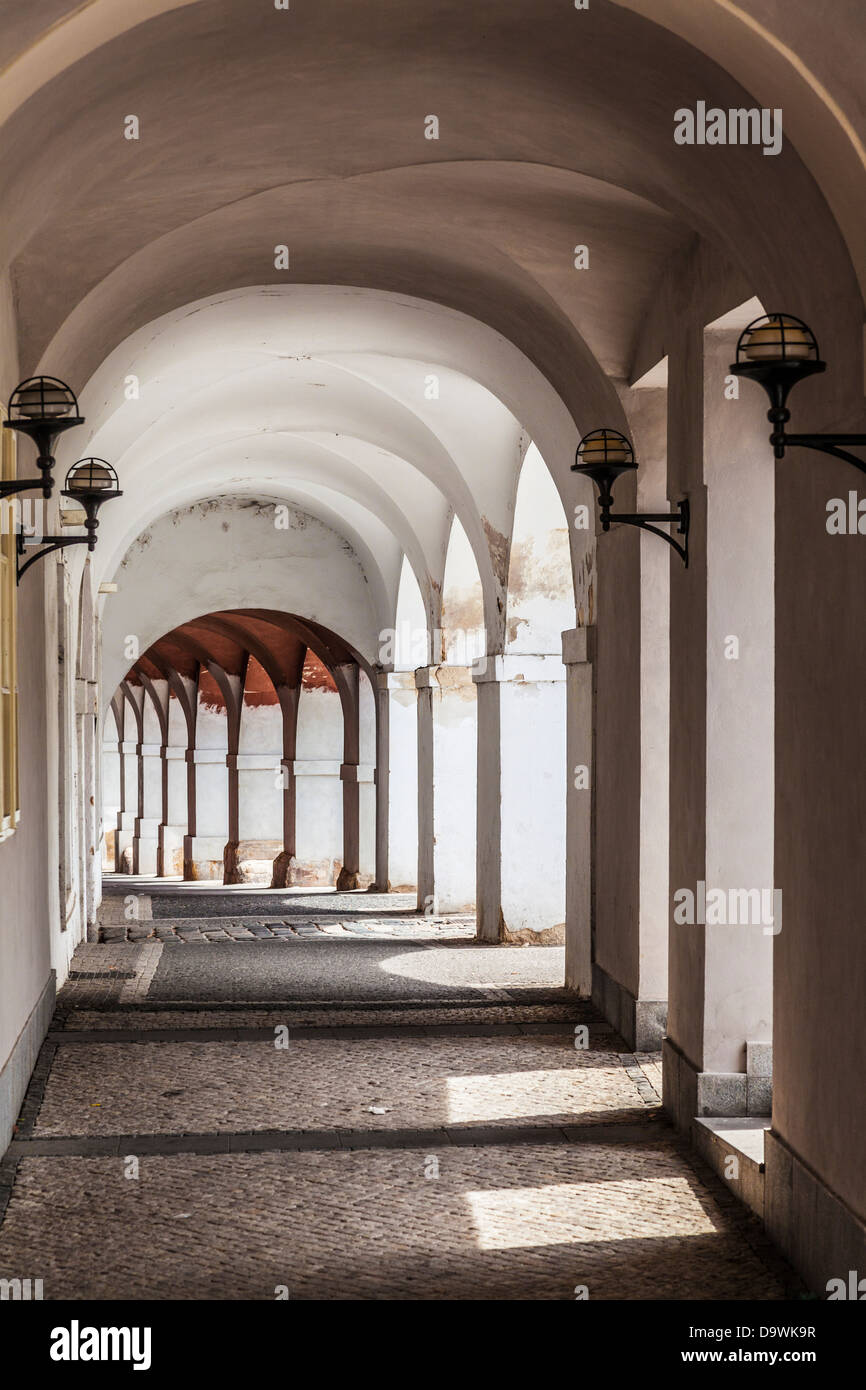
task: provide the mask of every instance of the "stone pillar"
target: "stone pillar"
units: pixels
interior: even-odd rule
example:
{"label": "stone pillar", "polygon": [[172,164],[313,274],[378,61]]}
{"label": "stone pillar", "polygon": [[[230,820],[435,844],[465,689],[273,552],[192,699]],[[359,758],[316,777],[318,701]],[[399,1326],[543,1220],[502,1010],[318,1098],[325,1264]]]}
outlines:
{"label": "stone pillar", "polygon": [[292,776],[296,792],[297,813],[296,862],[292,867],[290,882],[296,885],[322,885],[334,883],[338,848],[342,835],[342,810],[343,784],[340,779],[342,763],[335,759],[296,759],[292,766]]}
{"label": "stone pillar", "polygon": [[338,891],[352,891],[360,886],[360,785],[357,773],[360,755],[359,672],[356,663],[344,663],[334,667],[332,674],[340,694],[343,713],[343,758],[340,770],[342,786],[343,821],[343,863],[336,884]]}
{"label": "stone pillar", "polygon": [[593,886],[593,670],[592,661],[596,631],[594,627],[584,627],[562,632],[562,658],[566,671],[566,884],[565,984],[582,997],[590,997],[592,989]]}
{"label": "stone pillar", "polygon": [[194,828],[184,839],[184,877],[193,880],[222,880],[224,869],[224,849],[229,837],[229,812],[227,756],[224,749],[212,748],[187,750],[187,761],[191,765],[195,781],[194,796],[195,811]]}
{"label": "stone pillar", "polygon": [[476,691],[469,667],[422,667],[414,673],[418,697],[418,906],[439,912],[469,912],[475,908],[477,711]]}
{"label": "stone pillar", "polygon": [[139,768],[138,743],[127,740],[119,740],[121,805],[117,817],[115,836],[115,852],[117,873],[133,873],[133,842],[135,834],[135,824],[139,814]]}
{"label": "stone pillar", "polygon": [[[597,893],[591,997],[633,1050],[650,1051],[661,1049],[667,1014],[669,779],[670,568],[682,563],[656,534],[616,525],[598,540],[600,583],[595,696],[596,748],[594,802]],[[632,483],[636,511],[665,513],[672,510],[667,494],[667,417],[666,364],[659,364],[638,387],[622,394],[640,467]],[[620,508],[631,510],[631,498],[624,487]]]}
{"label": "stone pillar", "polygon": [[163,789],[163,817],[158,828],[158,875],[163,876],[183,875],[183,843],[188,830],[187,782],[185,761],[186,747],[173,745],[163,745],[161,749]]}
{"label": "stone pillar", "polygon": [[[773,1125],[765,1140],[765,1220],[770,1234],[822,1298],[830,1278],[866,1277],[866,1183],[864,1179],[863,1136],[866,1131],[866,1031],[863,1026],[863,982],[866,977],[866,856],[862,850],[866,820],[866,779],[861,768],[866,741],[866,651],[864,612],[866,478],[849,464],[818,452],[793,448],[775,467],[775,614],[776,646],[775,873],[784,908],[782,929],[774,939]],[[825,295],[816,276],[814,307],[798,298],[797,310],[814,329],[829,370],[796,388],[791,397],[791,431],[864,432],[862,306],[853,283],[847,294]],[[742,382],[737,411],[766,406],[763,394]],[[841,511],[845,519],[841,529],[832,522]],[[833,264],[824,249],[820,264]]]}
{"label": "stone pillar", "polygon": [[154,876],[158,874],[159,827],[163,816],[163,778],[161,748],[159,744],[140,743],[137,747],[140,775],[139,798],[139,813],[135,821],[133,847],[134,873]]}
{"label": "stone pillar", "polygon": [[361,887],[367,887],[373,882],[374,872],[376,804],[375,767],[371,764],[343,762],[340,767],[340,776],[343,786],[344,834],[344,864],[338,880],[338,890],[348,891]]}
{"label": "stone pillar", "polygon": [[769,1114],[769,1078],[747,1072],[747,1044],[768,1044],[772,1025],[773,861],[773,479],[758,393],[740,403],[725,397],[725,377],[738,335],[729,330],[706,335],[705,380],[699,375],[705,344],[697,331],[671,359],[671,433],[681,430],[669,490],[673,499],[687,491],[691,501],[690,569],[674,566],[671,584],[671,693],[670,1012],[664,1050],[664,1103],[679,1125],[688,1129],[694,1116]]}
{"label": "stone pillar", "polygon": [[282,793],[282,841],[280,849],[273,862],[270,886],[274,888],[288,887],[293,881],[292,874],[296,859],[297,821],[297,790],[294,772],[296,748],[300,686],[280,685],[277,689],[282,715],[283,739],[283,754],[280,761]]}
{"label": "stone pillar", "polygon": [[533,943],[565,942],[566,854],[566,761],[565,670],[557,655],[514,654],[483,657],[473,665],[472,677],[477,689],[477,888],[478,938],[489,941],[512,940]]}
{"label": "stone pillar", "polygon": [[115,843],[117,834],[118,819],[121,809],[121,770],[122,758],[119,741],[115,738],[104,741],[102,747],[102,822],[103,826],[102,867],[104,871],[113,872],[117,867]]}
{"label": "stone pillar", "polygon": [[233,788],[237,809],[236,842],[230,830],[232,866],[232,878],[226,877],[227,882],[260,882],[269,886],[272,878],[274,860],[283,848],[283,782],[280,756],[276,753],[239,752],[226,757],[230,781],[230,808]]}
{"label": "stone pillar", "polygon": [[376,849],[376,882],[381,891],[411,892],[417,890],[418,852],[418,764],[417,695],[414,672],[389,672],[378,675],[378,730],[376,784],[377,806]]}

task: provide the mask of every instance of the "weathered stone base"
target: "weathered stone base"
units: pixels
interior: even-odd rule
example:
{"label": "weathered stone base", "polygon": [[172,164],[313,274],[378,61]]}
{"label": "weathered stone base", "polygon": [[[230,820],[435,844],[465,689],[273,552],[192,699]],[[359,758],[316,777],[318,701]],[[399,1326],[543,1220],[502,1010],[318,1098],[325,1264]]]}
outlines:
{"label": "weathered stone base", "polygon": [[236,842],[228,842],[225,846],[223,854],[224,874],[223,881],[227,884],[251,884],[270,885],[272,880],[274,859],[281,851],[280,841],[264,840],[241,840]]}
{"label": "weathered stone base", "polygon": [[339,872],[336,883],[336,888],[338,892],[354,891],[360,887],[359,873],[349,870],[343,865]]}
{"label": "weathered stone base", "polygon": [[866,1277],[866,1226],[794,1153],[771,1129],[765,1135],[765,1224],[767,1231],[816,1294],[826,1297],[828,1280],[835,1279],[849,1280],[849,1271],[856,1271],[858,1279]]}
{"label": "weathered stone base", "polygon": [[561,946],[565,944],[565,923],[539,929],[523,928],[512,931],[501,918],[500,925],[500,940],[505,943],[522,945],[547,946]]}
{"label": "weathered stone base", "polygon": [[184,839],[183,856],[183,876],[186,881],[223,881],[224,867],[224,842],[215,837],[193,836],[186,835]]}
{"label": "weathered stone base", "polygon": [[695,1118],[692,1125],[692,1140],[696,1149],[710,1166],[730,1187],[731,1192],[760,1219],[764,1219],[765,1195],[765,1168],[764,1159],[765,1131],[758,1117],[732,1117],[728,1119]]}
{"label": "weathered stone base", "polygon": [[270,888],[285,888],[293,884],[292,872],[296,862],[295,857],[288,851],[282,849],[272,861]]}
{"label": "weathered stone base", "polygon": [[760,1116],[769,1114],[771,1105],[771,1077],[753,1073],[715,1073],[698,1071],[670,1039],[665,1038],[662,1045],[663,1067],[664,1107],[679,1129],[689,1133],[694,1117]]}
{"label": "weathered stone base", "polygon": [[592,967],[592,1002],[617,1030],[632,1049],[639,1052],[652,1052],[661,1050],[667,1022],[667,1001],[640,1000],[594,961]]}
{"label": "weathered stone base", "polygon": [[10,1141],[34,1066],[54,1012],[56,976],[52,970],[40,996],[23,1027],[0,1074],[0,1157],[4,1153]]}
{"label": "weathered stone base", "polygon": [[158,835],[157,876],[179,876],[183,875],[184,853],[183,848],[185,833],[182,827],[160,824]]}

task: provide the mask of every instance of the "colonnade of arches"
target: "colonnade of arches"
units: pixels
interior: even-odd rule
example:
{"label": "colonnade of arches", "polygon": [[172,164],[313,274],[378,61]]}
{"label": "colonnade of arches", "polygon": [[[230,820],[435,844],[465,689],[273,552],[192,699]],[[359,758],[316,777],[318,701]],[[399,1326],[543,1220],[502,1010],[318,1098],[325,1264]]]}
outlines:
{"label": "colonnade of arches", "polygon": [[[566,517],[538,448],[524,443],[508,571],[503,653],[488,662],[482,585],[472,548],[457,517],[452,521],[443,574],[440,629],[430,632],[420,587],[405,556],[391,626],[380,631],[373,665],[337,634],[293,614],[251,609],[201,615],[163,635],[132,663],[106,710],[102,749],[103,864],[107,872],[284,887],[310,886],[416,892],[420,908],[471,912],[477,901],[479,739],[496,732],[511,764],[500,785],[499,845],[490,840],[491,824],[481,821],[481,841],[508,867],[495,909],[486,895],[487,929],[503,936],[545,932],[545,939],[565,939],[565,669],[561,660],[561,632],[575,622]],[[277,506],[253,508],[252,526],[283,531],[289,560],[292,534],[313,524],[309,516]],[[227,498],[196,519],[228,528],[250,510]],[[503,688],[503,704],[487,730],[488,690]],[[172,529],[191,519],[179,512]]]}

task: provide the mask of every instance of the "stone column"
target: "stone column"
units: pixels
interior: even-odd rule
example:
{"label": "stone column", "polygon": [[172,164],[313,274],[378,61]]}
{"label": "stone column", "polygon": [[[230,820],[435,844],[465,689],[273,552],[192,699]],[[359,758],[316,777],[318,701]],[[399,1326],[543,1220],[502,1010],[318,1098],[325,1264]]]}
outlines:
{"label": "stone column", "polygon": [[[866,478],[847,463],[807,449],[791,449],[775,467],[775,619],[776,641],[775,873],[784,908],[782,928],[774,940],[773,1124],[765,1139],[765,1220],[771,1236],[822,1297],[831,1278],[866,1277],[866,1185],[864,1181],[863,1136],[866,1131],[866,1031],[863,1026],[863,982],[866,977],[866,856],[863,851],[866,799],[863,754],[866,744],[866,650],[864,616]],[[814,329],[829,370],[796,388],[791,397],[791,431],[864,432],[862,306],[853,284],[847,294],[826,294],[815,273],[814,305],[796,295],[798,311]],[[766,407],[763,394],[742,384],[738,411]],[[840,512],[846,518],[841,530],[832,521]],[[834,264],[824,249],[820,265]]]}
{"label": "stone column", "polygon": [[336,884],[338,891],[351,891],[359,887],[360,861],[360,798],[358,770],[360,746],[359,703],[359,671],[357,665],[348,663],[334,667],[332,673],[341,698],[344,725],[343,758],[340,770],[343,808],[343,864]]}
{"label": "stone column", "polygon": [[422,667],[414,673],[418,697],[418,833],[419,837],[418,892],[419,907],[439,912],[469,912],[475,908],[476,852],[476,816],[477,707],[476,692],[469,667]]}
{"label": "stone column", "polygon": [[292,874],[296,857],[297,829],[297,790],[294,771],[297,735],[297,724],[300,694],[300,686],[279,685],[277,689],[282,715],[283,739],[283,753],[280,761],[282,790],[282,842],[280,850],[273,862],[270,887],[288,887],[293,881]]}
{"label": "stone column", "polygon": [[417,695],[414,672],[389,672],[378,675],[378,728],[376,785],[377,807],[376,848],[376,881],[381,891],[415,892],[417,885],[418,857],[418,768]]}
{"label": "stone column", "polygon": [[118,744],[120,766],[121,806],[118,812],[115,839],[116,868],[119,873],[133,873],[133,842],[135,834],[135,826],[139,813],[139,769],[138,742],[121,739]]}
{"label": "stone column", "polygon": [[241,752],[226,757],[230,776],[234,771],[237,802],[237,835],[236,882],[271,882],[274,859],[280,853],[283,842],[283,792],[280,756],[276,753]]}
{"label": "stone column", "polygon": [[[667,1016],[669,782],[669,594],[671,566],[682,566],[665,542],[654,534],[617,524],[598,540],[600,583],[596,661],[595,721],[596,727],[594,806],[597,897],[595,901],[592,999],[635,1051],[660,1050]],[[622,392],[640,470],[631,484],[637,511],[666,513],[672,510],[667,494],[667,415],[666,364],[660,363],[634,390]],[[631,510],[631,497],[623,486],[622,510]]]}
{"label": "stone column", "polygon": [[772,1027],[773,857],[773,477],[758,394],[739,402],[725,397],[725,377],[738,335],[729,330],[706,335],[705,379],[700,378],[705,346],[700,330],[687,335],[670,361],[672,462],[671,497],[687,492],[691,501],[690,569],[673,568],[671,584],[671,685],[670,1012],[664,1050],[664,1103],[679,1125],[688,1129],[694,1116],[769,1114],[769,1077],[747,1071],[747,1044],[764,1044],[753,1052],[766,1055]]}
{"label": "stone column", "polygon": [[135,821],[133,847],[134,873],[155,876],[158,872],[159,829],[163,814],[163,779],[161,749],[159,744],[142,743],[137,746],[140,774],[139,801],[139,814]]}
{"label": "stone column", "polygon": [[593,663],[595,627],[583,627],[562,632],[562,658],[566,671],[566,917],[565,984],[583,998],[592,994],[593,880]]}
{"label": "stone column", "polygon": [[121,745],[116,737],[112,739],[105,739],[102,746],[102,821],[103,825],[102,868],[106,871],[115,871],[117,867],[115,842],[117,834],[118,819],[121,809],[121,774],[122,760]]}
{"label": "stone column", "polygon": [[317,885],[333,884],[336,867],[337,849],[341,842],[343,822],[342,817],[343,784],[340,780],[342,763],[335,759],[295,759],[291,771],[297,802],[296,862],[292,867],[291,882],[296,885]]}
{"label": "stone column", "polygon": [[194,830],[184,838],[184,876],[192,880],[222,880],[224,871],[224,849],[229,836],[229,808],[227,756],[224,749],[212,748],[187,750],[186,756],[195,780],[194,802],[195,806]]}
{"label": "stone column", "polygon": [[344,832],[344,864],[338,879],[338,889],[345,891],[369,886],[373,881],[375,845],[376,791],[375,781],[376,769],[372,764],[344,763],[340,767],[340,776],[343,786]]}
{"label": "stone column", "polygon": [[185,760],[186,756],[186,747],[166,744],[161,747],[163,790],[163,817],[158,829],[158,875],[171,876],[183,874],[183,846],[188,827],[188,790]]}
{"label": "stone column", "polygon": [[558,655],[491,655],[476,662],[471,673],[477,689],[478,777],[477,893],[478,937],[487,941],[565,942],[566,856],[566,758],[565,671]]}

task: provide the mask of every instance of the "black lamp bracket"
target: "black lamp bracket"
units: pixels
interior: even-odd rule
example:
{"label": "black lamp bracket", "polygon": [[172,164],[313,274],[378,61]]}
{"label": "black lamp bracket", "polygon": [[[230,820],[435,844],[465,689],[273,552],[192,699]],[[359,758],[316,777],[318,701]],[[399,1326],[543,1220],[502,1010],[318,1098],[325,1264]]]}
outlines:
{"label": "black lamp bracket", "polygon": [[[611,510],[612,503],[601,494],[599,498],[602,529],[605,532],[609,531],[611,523],[621,523],[635,526],[661,537],[679,554],[686,569],[689,563],[688,540],[690,522],[690,505],[688,499],[681,499],[677,512],[669,513],[616,513]],[[656,523],[676,523],[677,533],[684,537],[684,541],[681,545],[672,535],[660,529]]]}
{"label": "black lamp bracket", "polygon": [[[43,546],[27,559],[23,565],[18,562],[16,572],[17,582],[20,583],[22,576],[35,563],[49,554],[71,545],[87,544],[91,551],[95,545],[95,535],[88,534],[87,536],[64,537],[52,536],[42,536]],[[24,556],[29,548],[26,544],[23,532],[19,530],[17,534],[17,552],[19,557]]]}
{"label": "black lamp bracket", "polygon": [[40,491],[45,499],[50,498],[52,494],[53,478],[50,471],[45,471],[41,479],[13,480],[6,480],[0,481],[0,499],[28,491]]}
{"label": "black lamp bracket", "polygon": [[809,434],[787,434],[783,429],[775,431],[770,437],[777,458],[783,458],[786,447],[803,447],[826,453],[849,463],[866,474],[866,461],[850,453],[845,446],[857,446],[866,447],[866,434],[835,434],[831,433]]}

